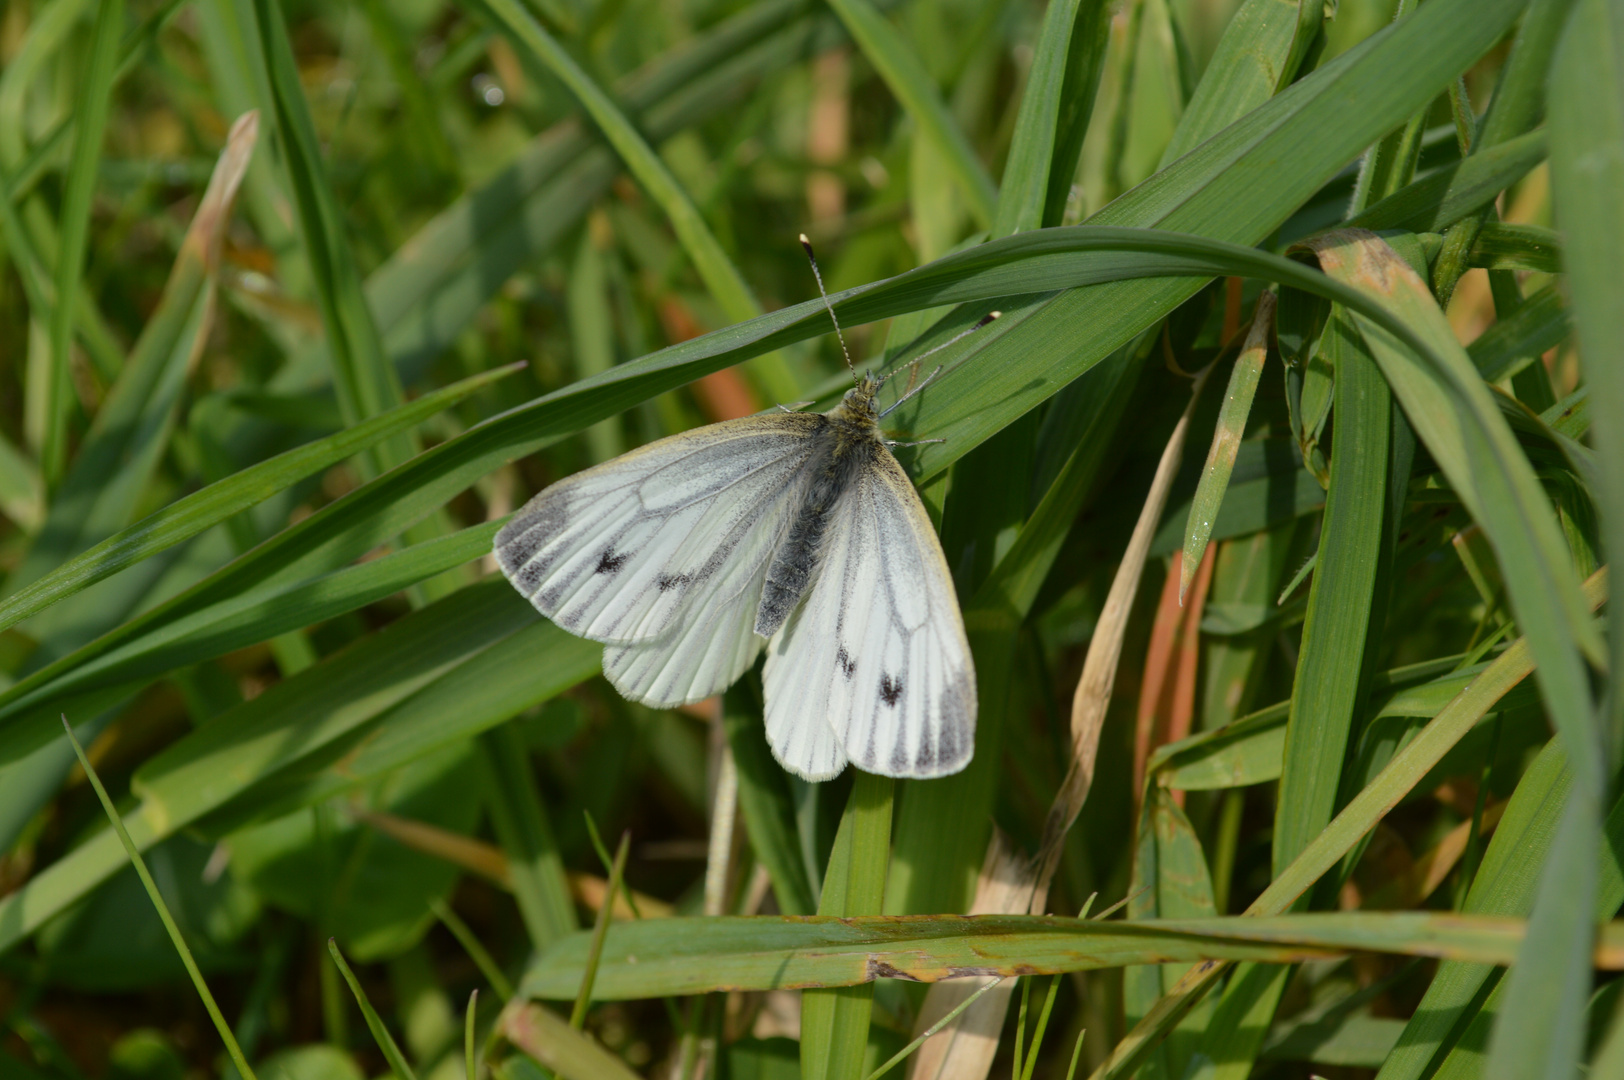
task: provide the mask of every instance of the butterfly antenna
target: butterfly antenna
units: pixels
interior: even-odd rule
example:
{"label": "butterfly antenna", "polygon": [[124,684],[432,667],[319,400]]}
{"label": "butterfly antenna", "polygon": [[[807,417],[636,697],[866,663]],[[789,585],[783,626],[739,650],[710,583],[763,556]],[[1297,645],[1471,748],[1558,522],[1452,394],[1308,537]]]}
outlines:
{"label": "butterfly antenna", "polygon": [[[1001,317],[1002,312],[995,310],[984,316],[973,325],[961,331],[949,339],[908,362],[906,366],[917,374],[918,369],[923,360],[952,346]],[[887,380],[903,369],[899,367],[886,375],[882,381]]]}
{"label": "butterfly antenna", "polygon": [[823,301],[830,316],[848,368],[856,379],[855,367],[850,353],[847,347],[836,315],[825,288],[811,242],[805,233],[801,233],[798,238],[808,259]]}

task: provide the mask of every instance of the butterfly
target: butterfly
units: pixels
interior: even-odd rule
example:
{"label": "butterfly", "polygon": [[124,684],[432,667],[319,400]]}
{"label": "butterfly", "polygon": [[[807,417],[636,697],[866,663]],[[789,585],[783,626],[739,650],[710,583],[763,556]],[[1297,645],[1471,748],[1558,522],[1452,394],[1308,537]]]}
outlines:
{"label": "butterfly", "polygon": [[853,371],[856,385],[826,414],[781,410],[722,422],[665,438],[554,483],[530,500],[498,533],[493,554],[507,578],[543,615],[573,634],[605,643],[603,673],[623,697],[666,708],[704,700],[733,684],[764,651],[765,731],[774,756],[786,769],[811,781],[832,778],[850,762],[866,771],[896,777],[932,778],[960,771],[972,758],[977,704],[973,664],[948,565],[923,505],[880,427],[883,417],[931,381],[926,379],[883,412],[875,401],[885,379]]}

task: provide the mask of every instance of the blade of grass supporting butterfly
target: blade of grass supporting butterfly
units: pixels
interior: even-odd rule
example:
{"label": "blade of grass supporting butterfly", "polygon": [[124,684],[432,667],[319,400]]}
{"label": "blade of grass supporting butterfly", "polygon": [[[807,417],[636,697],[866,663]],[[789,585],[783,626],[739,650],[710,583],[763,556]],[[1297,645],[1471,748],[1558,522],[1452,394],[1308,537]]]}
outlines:
{"label": "blade of grass supporting butterfly", "polygon": [[125,19],[125,0],[104,0],[98,6],[90,53],[74,111],[78,118],[71,161],[65,176],[55,277],[57,297],[62,299],[50,311],[50,366],[46,384],[45,435],[41,453],[41,470],[48,485],[56,486],[66,469],[73,390],[70,370],[75,304],[68,299],[78,296],[89,236],[90,213],[110,104],[110,97]]}
{"label": "blade of grass supporting butterfly", "polygon": [[1265,291],[1259,297],[1248,336],[1232,370],[1206,462],[1190,507],[1180,572],[1179,595],[1180,605],[1201,564],[1227,487],[1267,354],[1275,304],[1273,294]]}
{"label": "blade of grass supporting butterfly", "polygon": [[[761,315],[761,308],[744,279],[724,251],[690,197],[666,165],[610,97],[516,0],[476,0],[494,19],[520,50],[567,86],[640,183],[661,208],[704,284],[731,320],[740,321]],[[756,359],[751,368],[767,394],[782,402],[796,399],[800,385],[782,355],[771,354]]]}
{"label": "blade of grass supporting butterfly", "polygon": [[364,990],[338,948],[334,939],[328,938],[328,951],[359,1006],[369,1030],[383,1057],[398,1080],[416,1080],[416,1074],[411,1068],[394,1039],[372,1005]]}
{"label": "blade of grass supporting butterfly", "polygon": [[229,1053],[240,1075],[248,1080],[255,1078],[229,1025],[225,1020],[160,892],[145,862],[126,829],[121,817],[64,715],[62,722],[67,739],[93,787],[128,859],[135,869],[185,967]]}
{"label": "blade of grass supporting butterfly", "polygon": [[453,405],[488,384],[520,370],[523,365],[517,364],[479,374],[422,396],[353,427],[270,458],[182,498],[88,549],[43,577],[17,590],[0,603],[0,631],[134,564],[186,540],[285,489],[298,481],[349,457],[393,433],[420,422]]}
{"label": "blade of grass supporting butterfly", "polygon": [[[1593,440],[1601,467],[1600,482],[1593,493],[1601,511],[1607,551],[1624,551],[1624,410],[1624,313],[1617,296],[1624,246],[1624,104],[1618,96],[1624,85],[1624,21],[1615,7],[1592,0],[1579,0],[1551,73],[1552,184],[1556,218],[1564,242],[1565,266],[1585,379],[1595,420]],[[1614,764],[1624,744],[1624,603],[1610,608],[1611,671],[1610,708],[1606,722]]]}
{"label": "blade of grass supporting butterfly", "polygon": [[999,196],[993,181],[940,96],[932,79],[910,44],[869,0],[831,0],[831,5],[858,46],[916,125],[933,143],[952,172],[979,227],[986,228],[993,223]]}
{"label": "blade of grass supporting butterfly", "polygon": [[[0,717],[15,718],[20,698],[37,694],[54,678],[178,618],[266,581],[287,580],[340,563],[396,536],[489,465],[549,443],[654,386],[663,389],[687,380],[698,368],[713,369],[729,356],[753,355],[764,344],[797,340],[818,331],[826,314],[814,301],[682,345],[572,386],[494,420],[440,446],[327,507],[181,595],[133,619],[69,657],[64,657],[0,694]],[[1282,258],[1237,245],[1156,230],[1077,228],[1038,231],[994,241],[884,283],[846,291],[844,301],[868,300],[870,312],[883,313],[888,307],[976,297],[978,290],[1020,291],[1026,283],[1048,285],[1119,279],[1129,275],[1205,275],[1238,272],[1274,279],[1337,300],[1387,332],[1411,354],[1427,359],[1430,370],[1455,378],[1451,360],[1373,296]],[[953,383],[955,405],[980,431],[999,422],[977,392],[980,382],[961,379]],[[977,356],[983,376],[1003,363],[1043,365],[1042,351],[988,349]],[[1011,316],[981,332],[992,336]],[[1460,350],[1451,337],[1444,349]],[[1497,412],[1490,423],[1505,426]]]}
{"label": "blade of grass supporting butterfly", "polygon": [[567,1080],[640,1080],[618,1056],[601,1047],[587,1035],[572,1028],[567,1022],[550,1011],[532,1003],[516,1001],[509,1004],[497,1022],[494,1032],[535,1061]]}
{"label": "blade of grass supporting butterfly", "polygon": [[[818,915],[847,917],[878,914],[883,908],[890,842],[894,780],[857,771],[830,857],[819,902]],[[859,985],[803,992],[800,1048],[802,1076],[809,1080],[837,1080],[860,1075],[872,1010],[873,986],[866,982]]]}
{"label": "blade of grass supporting butterfly", "polygon": [[[393,365],[389,363],[364,294],[342,214],[330,186],[321,160],[320,146],[299,77],[298,69],[279,0],[253,0],[253,10],[278,133],[323,325],[338,401],[347,424],[355,424],[400,405],[405,398]],[[381,441],[365,454],[374,472],[386,471],[411,457],[419,448],[409,432],[401,432]]]}
{"label": "blade of grass supporting butterfly", "polygon": [[[1286,909],[1352,848],[1503,696],[1535,670],[1527,639],[1518,639],[1424,728],[1418,736],[1396,754],[1377,779],[1354,796],[1330,823],[1245,911],[1248,916],[1274,915]],[[1128,1076],[1155,1040],[1207,992],[1228,967],[1220,962],[1194,968],[1118,1046],[1093,1075],[1093,1080]],[[1599,606],[1607,594],[1607,573],[1603,569],[1586,581],[1583,591],[1588,606]]]}

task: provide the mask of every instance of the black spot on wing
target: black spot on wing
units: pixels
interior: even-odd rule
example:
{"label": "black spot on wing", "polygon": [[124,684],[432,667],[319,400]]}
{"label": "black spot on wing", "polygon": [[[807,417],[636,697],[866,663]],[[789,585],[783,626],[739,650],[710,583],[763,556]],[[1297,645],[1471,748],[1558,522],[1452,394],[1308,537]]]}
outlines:
{"label": "black spot on wing", "polygon": [[691,579],[688,574],[678,574],[674,575],[660,574],[656,582],[658,589],[662,593],[689,583]]}
{"label": "black spot on wing", "polygon": [[903,692],[903,683],[901,677],[887,674],[881,676],[880,695],[884,703],[889,706],[895,707],[900,700]]}
{"label": "black spot on wing", "polygon": [[613,574],[622,568],[631,557],[631,553],[615,553],[612,547],[605,548],[595,569],[597,574]]}
{"label": "black spot on wing", "polygon": [[856,666],[855,660],[850,656],[845,647],[841,646],[838,650],[836,660],[837,667],[848,681],[854,676]]}

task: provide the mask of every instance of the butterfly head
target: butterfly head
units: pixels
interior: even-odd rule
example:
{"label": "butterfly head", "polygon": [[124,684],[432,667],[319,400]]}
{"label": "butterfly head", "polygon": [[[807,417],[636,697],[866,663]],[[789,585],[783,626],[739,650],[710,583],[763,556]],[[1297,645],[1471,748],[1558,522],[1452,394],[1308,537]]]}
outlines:
{"label": "butterfly head", "polygon": [[867,371],[857,377],[856,385],[843,396],[843,407],[847,412],[863,419],[873,420],[878,418],[879,412],[875,399],[885,380]]}

